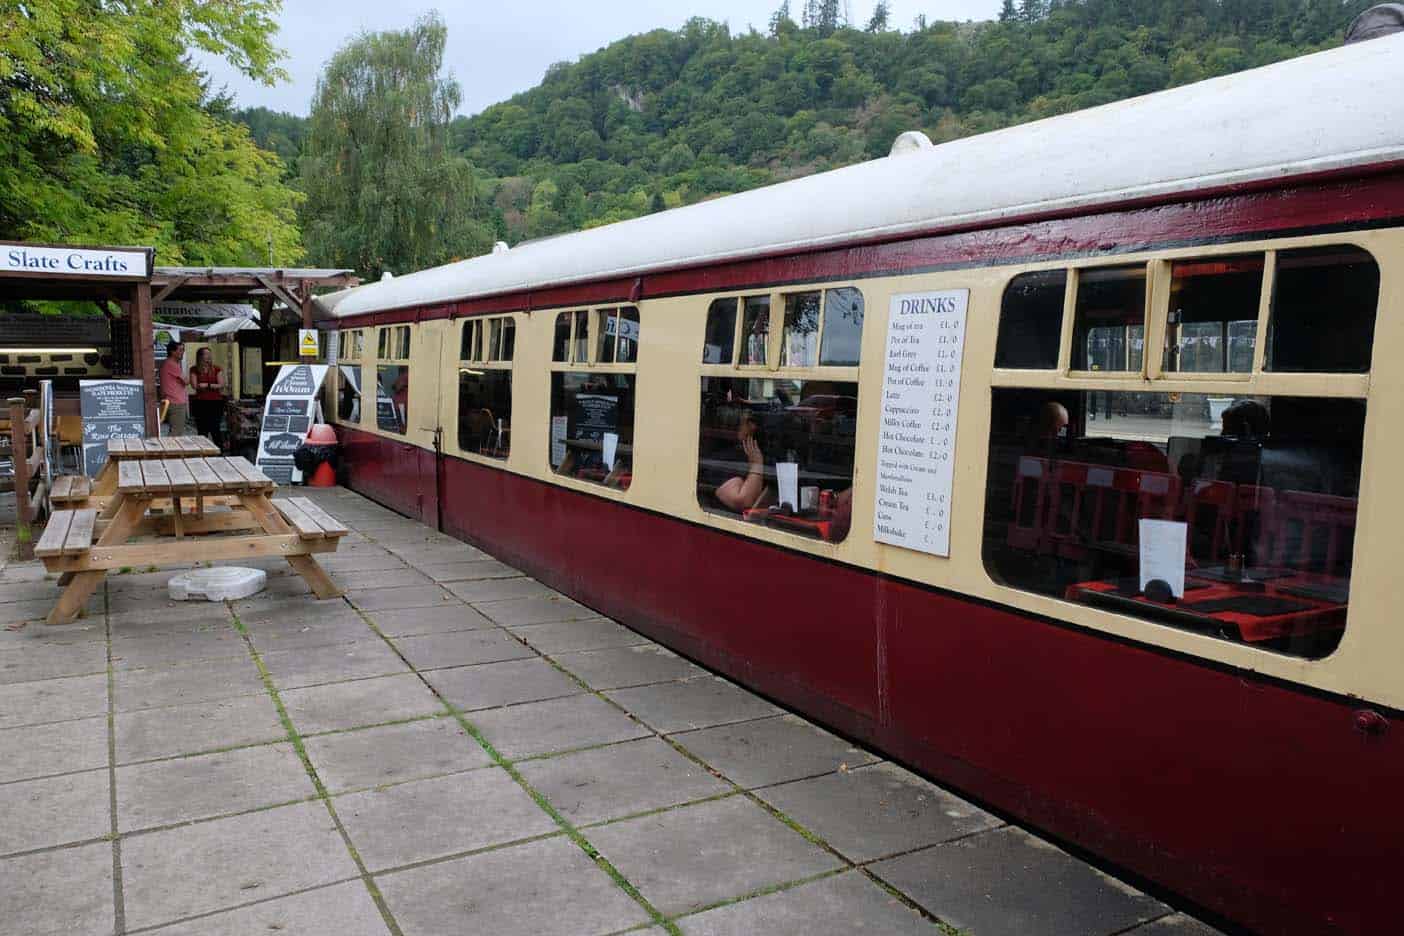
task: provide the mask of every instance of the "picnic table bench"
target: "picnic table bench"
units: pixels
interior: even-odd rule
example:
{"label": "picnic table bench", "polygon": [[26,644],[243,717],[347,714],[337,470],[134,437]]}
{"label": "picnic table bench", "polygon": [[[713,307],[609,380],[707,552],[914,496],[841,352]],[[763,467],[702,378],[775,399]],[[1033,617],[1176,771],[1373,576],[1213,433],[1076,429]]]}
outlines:
{"label": "picnic table bench", "polygon": [[[50,572],[60,573],[63,592],[47,620],[51,625],[72,621],[111,569],[282,556],[306,580],[317,598],[331,598],[342,594],[313,555],[335,550],[348,529],[307,498],[270,499],[276,483],[242,457],[130,459],[116,463],[114,493],[100,506],[56,510],[34,551]],[[226,498],[232,509],[206,512],[200,507],[206,498]],[[174,507],[169,513],[152,514],[152,506],[160,500]],[[192,513],[181,509],[186,502],[196,508]]]}

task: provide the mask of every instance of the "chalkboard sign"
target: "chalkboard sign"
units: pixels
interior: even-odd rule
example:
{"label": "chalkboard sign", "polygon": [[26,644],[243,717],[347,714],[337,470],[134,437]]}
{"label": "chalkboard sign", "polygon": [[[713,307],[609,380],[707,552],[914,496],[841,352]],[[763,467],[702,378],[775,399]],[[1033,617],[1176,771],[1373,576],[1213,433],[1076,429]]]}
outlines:
{"label": "chalkboard sign", "polygon": [[316,398],[329,368],[325,365],[282,365],[267,398],[260,436],[257,465],[269,477],[281,485],[301,481],[301,474],[294,465],[293,455],[303,441],[315,411]]}
{"label": "chalkboard sign", "polygon": [[116,438],[142,438],[145,434],[145,402],[142,382],[138,380],[81,380],[80,385],[80,409],[83,427],[83,445],[84,471],[89,476],[96,476],[107,459],[107,441]]}

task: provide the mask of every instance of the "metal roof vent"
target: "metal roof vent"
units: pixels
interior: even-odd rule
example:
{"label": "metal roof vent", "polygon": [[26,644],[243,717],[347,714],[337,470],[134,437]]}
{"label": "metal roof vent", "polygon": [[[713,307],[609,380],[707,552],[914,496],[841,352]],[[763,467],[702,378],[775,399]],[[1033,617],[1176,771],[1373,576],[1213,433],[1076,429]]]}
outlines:
{"label": "metal roof vent", "polygon": [[511,247],[504,241],[498,241],[493,244],[492,253],[494,255],[507,253]]}
{"label": "metal roof vent", "polygon": [[908,131],[899,135],[892,145],[889,155],[896,156],[923,151],[935,147],[932,142],[922,131]]}
{"label": "metal roof vent", "polygon": [[382,273],[380,280],[383,282],[388,281],[393,279],[394,277],[393,273],[387,270]]}
{"label": "metal roof vent", "polygon": [[1349,44],[1378,38],[1404,30],[1404,3],[1384,3],[1372,7],[1361,13],[1348,27],[1344,42]]}

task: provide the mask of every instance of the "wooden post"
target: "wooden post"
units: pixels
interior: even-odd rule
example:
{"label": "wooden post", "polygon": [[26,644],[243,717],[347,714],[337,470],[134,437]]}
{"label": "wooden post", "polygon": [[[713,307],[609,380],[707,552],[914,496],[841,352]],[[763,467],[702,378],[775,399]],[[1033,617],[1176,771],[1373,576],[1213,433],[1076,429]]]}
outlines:
{"label": "wooden post", "polygon": [[301,316],[303,329],[310,329],[314,328],[313,319],[313,303],[312,288],[309,283],[304,283],[301,296]]}
{"label": "wooden post", "polygon": [[26,416],[25,399],[21,397],[8,398],[11,432],[11,452],[14,476],[15,503],[18,547],[20,559],[33,558],[33,537],[29,499],[29,431],[25,423]]}
{"label": "wooden post", "polygon": [[154,337],[150,283],[143,282],[135,284],[133,300],[131,304],[132,321],[134,366],[143,382],[145,409],[146,434],[154,438],[159,432],[157,417],[156,379],[154,359]]}

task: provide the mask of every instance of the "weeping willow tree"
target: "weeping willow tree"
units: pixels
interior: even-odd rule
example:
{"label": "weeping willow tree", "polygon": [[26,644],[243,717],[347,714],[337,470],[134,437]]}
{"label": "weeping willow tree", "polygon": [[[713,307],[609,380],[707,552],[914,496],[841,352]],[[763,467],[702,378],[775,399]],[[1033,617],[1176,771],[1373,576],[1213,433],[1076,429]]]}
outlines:
{"label": "weeping willow tree", "polygon": [[450,151],[448,127],[461,99],[457,82],[441,74],[447,28],[437,14],[428,14],[407,30],[364,34],[337,51],[319,79],[313,103],[305,151],[298,165],[304,191],[303,228],[310,259],[327,266],[352,268],[373,279],[385,271],[402,273],[486,251],[492,244],[493,228],[478,217],[478,200],[472,167],[465,158]]}

